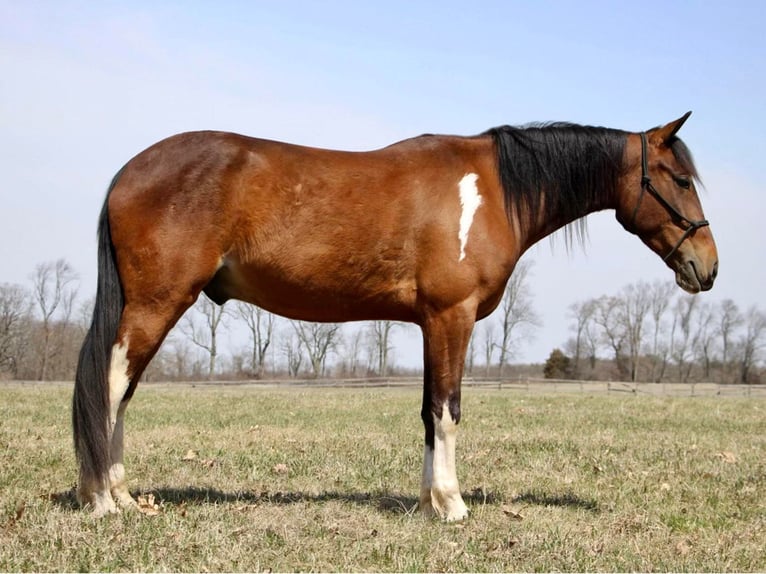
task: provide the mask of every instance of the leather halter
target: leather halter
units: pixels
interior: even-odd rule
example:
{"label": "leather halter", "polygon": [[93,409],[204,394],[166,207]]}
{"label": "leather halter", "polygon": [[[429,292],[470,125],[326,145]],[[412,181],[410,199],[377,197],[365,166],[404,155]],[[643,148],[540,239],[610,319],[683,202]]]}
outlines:
{"label": "leather halter", "polygon": [[641,192],[633,212],[631,225],[635,230],[635,219],[643,197],[644,191],[648,191],[669,213],[675,224],[685,230],[684,232],[669,253],[663,257],[663,261],[667,261],[678,249],[685,239],[696,230],[702,227],[709,226],[709,221],[704,219],[698,220],[693,220],[686,217],[682,214],[671,204],[665,199],[653,185],[649,176],[648,165],[648,159],[646,133],[640,133],[642,152],[642,165]]}

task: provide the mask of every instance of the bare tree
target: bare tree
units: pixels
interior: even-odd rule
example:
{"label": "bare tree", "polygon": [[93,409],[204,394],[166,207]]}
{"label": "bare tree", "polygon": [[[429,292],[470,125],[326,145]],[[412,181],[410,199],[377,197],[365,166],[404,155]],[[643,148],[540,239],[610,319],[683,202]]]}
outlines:
{"label": "bare tree", "polygon": [[250,333],[252,375],[255,379],[263,376],[264,369],[268,350],[271,344],[274,331],[275,316],[257,306],[242,302],[236,302],[235,309],[238,317],[242,319],[247,326]]}
{"label": "bare tree", "polygon": [[340,353],[343,358],[343,370],[345,374],[354,377],[358,376],[361,366],[363,353],[364,339],[363,332],[359,331],[355,331],[340,338],[338,345],[342,347],[342,351]]}
{"label": "bare tree", "polygon": [[291,328],[288,333],[282,335],[280,339],[281,341],[281,349],[282,353],[285,357],[287,366],[288,374],[292,377],[297,377],[300,372],[301,367],[303,363],[304,356],[301,342],[295,329]]}
{"label": "bare tree", "polygon": [[647,315],[651,307],[651,301],[649,293],[649,287],[646,283],[640,282],[636,284],[630,284],[623,288],[619,301],[620,309],[619,318],[623,322],[629,365],[631,382],[637,380],[639,365],[643,343],[643,330]]}
{"label": "bare tree", "polygon": [[626,378],[628,374],[628,369],[626,365],[625,348],[627,336],[624,323],[621,316],[621,305],[619,297],[609,296],[602,296],[597,301],[597,305],[593,320],[598,327],[603,342],[613,353],[614,362],[620,378]]}
{"label": "bare tree", "polygon": [[699,298],[692,295],[680,296],[675,307],[675,315],[671,332],[671,355],[676,362],[680,382],[687,382],[691,374],[693,363],[690,359],[694,345],[692,327],[692,322]]}
{"label": "bare tree", "polygon": [[500,307],[501,328],[499,348],[499,375],[503,375],[504,367],[513,355],[516,349],[519,340],[522,336],[531,334],[532,328],[540,325],[540,319],[533,307],[533,301],[527,285],[527,279],[530,273],[531,263],[527,261],[521,261],[516,267],[506,286]]}
{"label": "bare tree", "polygon": [[490,376],[490,371],[495,350],[497,347],[495,336],[495,324],[489,320],[485,320],[482,329],[483,334],[482,343],[485,365],[485,376]]}
{"label": "bare tree", "polygon": [[[584,350],[591,351],[589,343],[594,338],[589,336],[592,329],[593,317],[596,311],[597,305],[597,300],[591,299],[583,302],[570,305],[569,310],[574,322],[571,328],[575,333],[572,344],[572,349],[573,361],[572,370],[575,377],[581,376],[581,368],[580,361]],[[592,349],[593,363],[595,360],[595,355],[596,349]]]}
{"label": "bare tree", "polygon": [[693,337],[695,357],[702,369],[705,380],[710,380],[711,374],[711,367],[714,356],[717,341],[716,336],[716,327],[714,323],[715,317],[715,312],[713,307],[710,303],[704,302],[699,305],[699,310],[696,316],[695,327],[695,333]]}
{"label": "bare tree", "polygon": [[598,328],[592,317],[591,321],[587,324],[584,332],[582,342],[584,350],[588,359],[588,365],[591,371],[594,371],[596,367],[597,356],[600,343]]}
{"label": "bare tree", "polygon": [[[570,327],[575,335],[566,344],[575,364],[581,364],[582,355],[596,334],[600,344],[610,350],[619,375],[634,380],[645,375],[655,383],[664,379],[668,365],[674,365],[679,382],[688,382],[693,376],[710,380],[716,376],[716,369],[720,358],[721,382],[732,382],[733,375],[738,381],[754,381],[753,369],[759,365],[760,353],[766,344],[766,315],[753,307],[743,316],[732,300],[725,300],[716,306],[692,295],[675,296],[675,285],[669,282],[657,281],[651,284],[641,283],[625,286],[617,296],[603,296],[598,299],[570,305],[570,313],[574,321]],[[594,358],[597,345],[592,344]],[[640,369],[648,361],[648,368]]]}
{"label": "bare tree", "polygon": [[324,374],[329,353],[335,349],[341,328],[341,324],[337,323],[319,323],[299,321],[290,321],[301,345],[305,351],[311,365],[312,373],[313,377],[318,378]]}
{"label": "bare tree", "polygon": [[29,312],[29,305],[28,294],[24,288],[18,285],[4,283],[0,285],[0,372],[6,372],[17,377],[20,351],[23,347],[23,324]]}
{"label": "bare tree", "polygon": [[734,341],[734,335],[736,331],[743,323],[744,319],[737,306],[731,299],[725,299],[720,303],[718,318],[718,328],[717,332],[721,342],[721,382],[726,383],[731,382],[729,377],[732,348]]}
{"label": "bare tree", "polygon": [[649,288],[650,310],[650,315],[652,323],[652,339],[650,355],[650,381],[659,382],[664,375],[667,363],[669,349],[669,345],[662,340],[662,336],[665,331],[663,318],[672,300],[675,287],[672,282],[655,281]]}
{"label": "bare tree", "polygon": [[73,321],[76,327],[82,332],[82,336],[84,337],[88,330],[91,322],[91,319],[95,305],[95,296],[92,297],[80,302],[76,311]]}
{"label": "bare tree", "polygon": [[246,365],[248,362],[248,352],[239,352],[232,351],[229,354],[225,363],[224,369],[233,376],[239,378],[248,371]]}
{"label": "bare tree", "polygon": [[738,344],[739,350],[739,379],[741,383],[746,384],[750,382],[750,375],[753,367],[756,363],[759,354],[766,342],[766,314],[752,306],[746,314],[746,318],[744,324],[745,332],[741,337]]}
{"label": "bare tree", "polygon": [[228,310],[223,306],[219,306],[202,294],[192,308],[192,312],[186,314],[180,329],[193,344],[202,349],[208,354],[207,380],[212,380],[214,376],[218,354],[218,339],[220,327],[225,326],[224,317],[228,316]]}
{"label": "bare tree", "polygon": [[189,378],[192,374],[194,361],[192,357],[192,352],[185,338],[172,336],[164,342],[163,347],[167,347],[168,359],[168,364],[171,376],[178,380],[183,380]]}
{"label": "bare tree", "polygon": [[77,274],[63,258],[53,262],[38,264],[32,277],[33,283],[33,296],[40,313],[42,336],[40,363],[38,373],[38,380],[47,380],[49,363],[54,350],[53,329],[57,311],[63,311],[63,322],[67,323],[70,318],[77,289],[71,285],[77,278]]}
{"label": "bare tree", "polygon": [[393,347],[391,341],[392,330],[402,325],[394,321],[386,320],[378,320],[376,321],[371,321],[367,329],[367,336],[371,346],[371,351],[370,355],[375,358],[376,366],[376,371],[379,376],[384,377],[388,375],[389,367],[389,357]]}

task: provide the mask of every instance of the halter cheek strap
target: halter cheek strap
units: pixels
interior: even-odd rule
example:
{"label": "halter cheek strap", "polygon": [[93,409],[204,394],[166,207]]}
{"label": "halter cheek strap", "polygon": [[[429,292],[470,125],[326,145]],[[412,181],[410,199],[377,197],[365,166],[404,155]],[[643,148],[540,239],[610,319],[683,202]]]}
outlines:
{"label": "halter cheek strap", "polygon": [[709,225],[709,221],[704,219],[698,220],[693,220],[686,217],[682,214],[671,204],[665,199],[653,185],[649,176],[647,144],[646,133],[640,133],[642,153],[641,166],[642,164],[641,192],[633,212],[631,220],[631,226],[635,229],[635,222],[637,214],[643,198],[644,192],[647,191],[668,211],[675,224],[682,228],[684,232],[668,254],[664,256],[663,261],[667,262],[670,257],[675,253],[688,236],[698,229]]}

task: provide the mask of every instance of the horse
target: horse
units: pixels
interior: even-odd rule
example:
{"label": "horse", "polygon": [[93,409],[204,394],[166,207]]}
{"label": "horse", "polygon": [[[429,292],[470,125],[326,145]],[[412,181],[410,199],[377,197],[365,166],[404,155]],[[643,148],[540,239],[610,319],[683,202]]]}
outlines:
{"label": "horse", "polygon": [[586,214],[611,208],[624,229],[640,238],[674,272],[677,285],[691,294],[712,288],[718,269],[717,248],[697,194],[698,175],[690,151],[676,134],[692,112],[676,120],[640,133],[559,122],[497,127],[474,136],[422,135],[374,151],[356,152],[326,150],[214,131],[185,132],[158,142],[129,160],[111,181],[99,218],[97,295],[91,324],[80,351],[73,396],[73,435],[79,470],[77,497],[96,517],[137,506],[127,487],[123,460],[124,414],[145,368],[169,331],[202,292],[219,305],[236,298],[289,318],[320,322],[394,320],[418,324],[423,336],[424,371],[421,416],[425,432],[419,509],[447,521],[463,520],[468,514],[456,475],[456,435],[461,416],[461,382],[466,352],[474,324],[496,309],[519,257],[537,241],[561,228],[581,231]]}

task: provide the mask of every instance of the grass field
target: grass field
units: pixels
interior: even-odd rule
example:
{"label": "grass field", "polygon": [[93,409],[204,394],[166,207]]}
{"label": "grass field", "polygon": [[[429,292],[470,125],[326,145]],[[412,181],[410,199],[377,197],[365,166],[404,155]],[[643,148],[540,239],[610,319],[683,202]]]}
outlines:
{"label": "grass field", "polygon": [[537,394],[467,389],[463,398],[463,420],[458,440],[458,475],[472,516],[462,524],[444,524],[413,512],[419,487],[422,446],[419,391],[408,389],[303,389],[193,388],[189,386],[147,386],[140,388],[127,414],[127,467],[132,493],[140,495],[145,510],[95,520],[76,508],[71,490],[76,477],[69,422],[70,388],[62,385],[1,385],[0,395],[0,571],[292,571],[297,570],[352,571],[766,571],[766,401],[758,398],[686,398]]}

